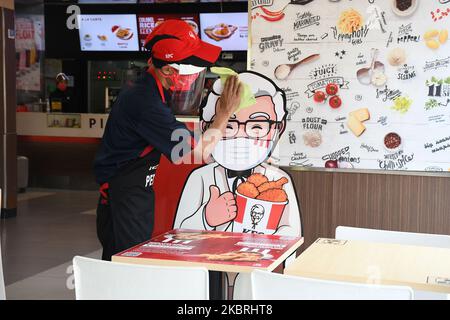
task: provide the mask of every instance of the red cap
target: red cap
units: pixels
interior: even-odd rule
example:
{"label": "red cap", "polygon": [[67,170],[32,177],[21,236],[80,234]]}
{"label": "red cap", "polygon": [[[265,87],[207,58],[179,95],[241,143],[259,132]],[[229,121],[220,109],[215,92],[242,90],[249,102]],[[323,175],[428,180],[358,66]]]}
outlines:
{"label": "red cap", "polygon": [[163,65],[175,63],[180,64],[189,64],[201,67],[207,67],[213,65],[217,60],[222,49],[219,47],[202,41],[190,25],[184,21],[180,20],[167,20],[156,27],[146,39],[144,47],[151,51],[153,64],[158,67],[162,67]]}

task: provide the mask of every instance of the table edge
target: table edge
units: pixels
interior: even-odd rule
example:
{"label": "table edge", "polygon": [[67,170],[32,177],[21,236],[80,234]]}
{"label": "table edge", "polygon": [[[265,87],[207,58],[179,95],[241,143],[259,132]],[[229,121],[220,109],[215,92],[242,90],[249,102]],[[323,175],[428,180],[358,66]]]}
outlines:
{"label": "table edge", "polygon": [[386,279],[381,279],[372,282],[368,282],[366,278],[354,276],[335,275],[331,276],[324,274],[320,273],[308,272],[293,272],[289,270],[285,269],[284,274],[289,276],[293,276],[309,278],[332,281],[337,281],[357,283],[362,284],[383,285],[406,286],[412,288],[413,290],[426,291],[446,294],[450,294],[450,288],[442,285],[423,283],[415,283],[403,281]]}
{"label": "table edge", "polygon": [[146,258],[126,257],[116,255],[112,257],[112,262],[146,265],[172,266],[191,267],[204,267],[211,271],[242,273],[250,273],[254,270],[272,271],[292,254],[305,242],[303,237],[296,242],[282,255],[268,266],[266,267],[241,266],[222,264],[175,260],[157,259]]}

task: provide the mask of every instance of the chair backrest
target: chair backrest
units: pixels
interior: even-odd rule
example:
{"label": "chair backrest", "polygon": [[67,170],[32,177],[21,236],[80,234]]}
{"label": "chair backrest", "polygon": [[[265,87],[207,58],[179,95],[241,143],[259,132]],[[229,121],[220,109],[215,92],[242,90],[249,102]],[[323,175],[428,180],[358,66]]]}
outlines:
{"label": "chair backrest", "polygon": [[127,264],[104,261],[77,256],[73,258],[76,300],[190,300],[209,300],[209,277],[207,268],[170,267]]}
{"label": "chair backrest", "polygon": [[[5,287],[3,271],[2,259],[1,240],[1,236],[0,239],[0,300],[5,300],[6,298]],[[0,210],[1,208],[1,199],[2,201],[1,195],[2,197],[1,188],[0,190]]]}
{"label": "chair backrest", "polygon": [[256,270],[252,272],[252,294],[254,300],[412,300],[414,295],[412,289],[408,287],[367,284],[362,284],[346,282],[331,281],[284,275],[263,271]]}
{"label": "chair backrest", "polygon": [[341,240],[357,240],[374,242],[391,243],[420,246],[425,246],[445,248],[450,248],[450,235],[443,235],[419,233],[415,233],[392,231],[372,229],[359,228],[342,226],[338,226],[336,229],[335,238]]}
{"label": "chair backrest", "polygon": [[2,259],[2,255],[1,244],[0,242],[0,300],[5,300],[6,298],[5,287],[3,271]]}

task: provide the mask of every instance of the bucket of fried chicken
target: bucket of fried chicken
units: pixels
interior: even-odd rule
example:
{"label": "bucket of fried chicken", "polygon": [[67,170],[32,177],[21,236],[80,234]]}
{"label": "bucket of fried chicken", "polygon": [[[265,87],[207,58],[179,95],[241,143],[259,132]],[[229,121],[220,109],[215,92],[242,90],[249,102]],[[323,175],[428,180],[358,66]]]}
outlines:
{"label": "bucket of fried chicken", "polygon": [[286,193],[283,189],[283,185],[288,183],[288,179],[283,177],[275,181],[270,181],[264,174],[256,173],[250,176],[247,181],[240,184],[237,189],[236,193],[237,215],[234,221],[233,232],[268,234],[273,234],[277,229],[284,210],[289,201]]}

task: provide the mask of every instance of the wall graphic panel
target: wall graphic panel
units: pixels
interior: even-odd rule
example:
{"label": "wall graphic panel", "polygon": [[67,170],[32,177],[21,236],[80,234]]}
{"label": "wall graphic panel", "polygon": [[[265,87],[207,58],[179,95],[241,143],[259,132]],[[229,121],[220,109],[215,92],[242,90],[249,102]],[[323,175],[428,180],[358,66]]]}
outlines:
{"label": "wall graphic panel", "polygon": [[289,113],[286,133],[281,139],[277,157],[281,166],[324,167],[388,170],[432,171],[450,171],[450,43],[447,39],[450,28],[450,0],[342,0],[338,1],[324,0],[255,0],[251,2],[251,69],[272,78],[286,93]]}

